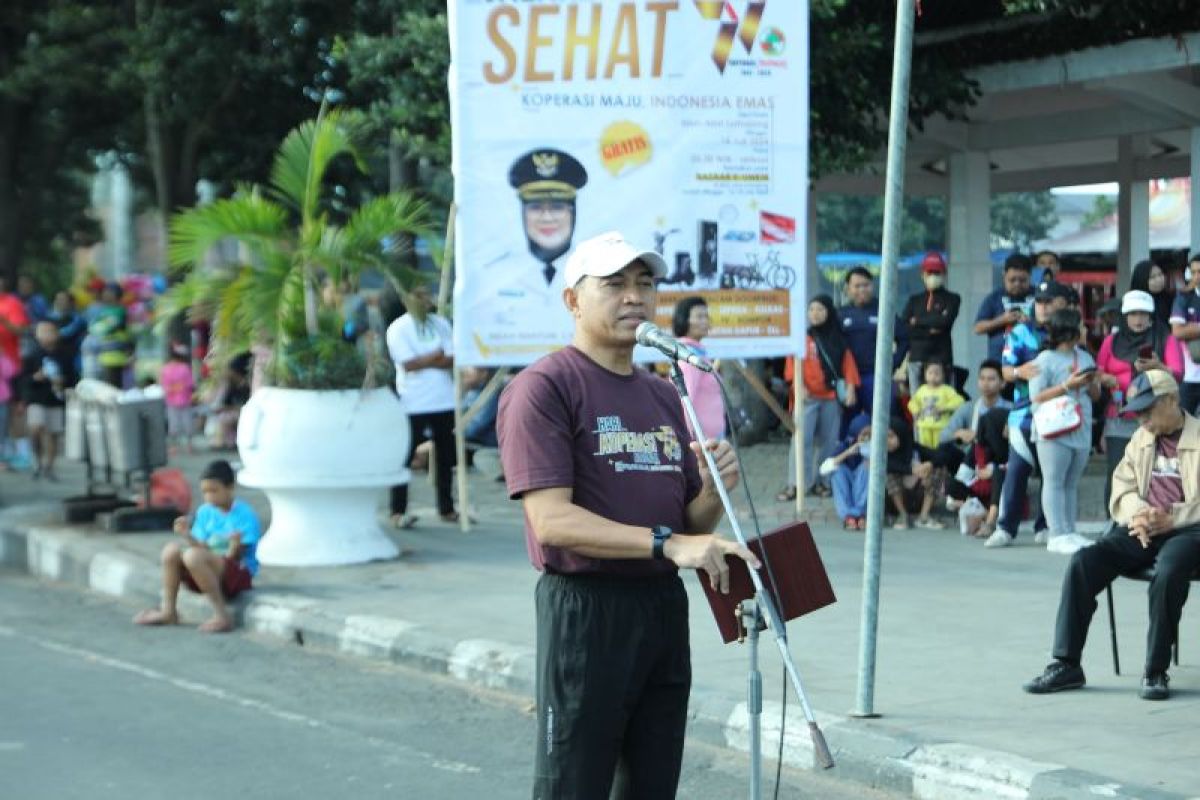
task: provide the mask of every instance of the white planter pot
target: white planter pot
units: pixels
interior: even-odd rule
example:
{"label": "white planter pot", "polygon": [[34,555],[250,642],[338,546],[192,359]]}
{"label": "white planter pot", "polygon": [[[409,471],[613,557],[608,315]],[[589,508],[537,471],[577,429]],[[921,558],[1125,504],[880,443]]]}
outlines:
{"label": "white planter pot", "polygon": [[408,420],[402,402],[387,388],[364,391],[319,391],[265,387],[254,392],[241,414],[236,441],[243,467],[237,478],[242,485],[264,490],[271,504],[271,523],[256,551],[262,564],[284,566],[320,566],[360,563],[397,557],[399,550],[378,524],[377,503],[384,488],[408,482],[410,475],[406,466],[410,443]]}

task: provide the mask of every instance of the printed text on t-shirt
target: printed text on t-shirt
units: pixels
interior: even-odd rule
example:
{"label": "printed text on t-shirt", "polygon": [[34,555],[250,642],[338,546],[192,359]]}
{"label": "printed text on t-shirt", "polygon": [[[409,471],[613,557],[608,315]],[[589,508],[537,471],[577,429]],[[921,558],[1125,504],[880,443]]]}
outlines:
{"label": "printed text on t-shirt", "polygon": [[[608,457],[608,462],[616,472],[637,471],[664,471],[681,472],[682,447],[673,427],[664,425],[647,432],[627,431],[619,416],[596,417],[597,448],[593,455],[600,457],[628,454],[632,456],[631,462]],[[663,463],[664,459],[674,463]]]}

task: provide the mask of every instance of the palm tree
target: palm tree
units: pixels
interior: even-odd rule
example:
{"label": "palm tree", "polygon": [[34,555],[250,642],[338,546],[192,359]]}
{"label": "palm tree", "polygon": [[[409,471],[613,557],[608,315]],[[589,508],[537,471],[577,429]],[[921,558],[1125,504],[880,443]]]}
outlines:
{"label": "palm tree", "polygon": [[[378,381],[376,364],[342,339],[342,309],[322,296],[319,285],[324,281],[356,287],[362,273],[370,268],[383,274],[403,295],[424,279],[422,274],[400,263],[410,241],[426,232],[429,221],[428,205],[408,193],[397,192],[370,199],[355,210],[341,226],[331,222],[324,178],[334,160],[346,155],[365,173],[365,166],[356,145],[363,125],[360,114],[322,108],[316,119],[302,123],[287,135],[275,156],[268,186],[240,185],[232,197],[176,214],[171,221],[168,256],[172,269],[187,275],[159,301],[164,320],[183,312],[211,319],[215,346],[230,354],[262,346],[272,351],[265,378],[274,385],[299,388],[342,389],[374,386]],[[211,266],[205,263],[211,248],[225,240],[238,242],[239,262]]]}

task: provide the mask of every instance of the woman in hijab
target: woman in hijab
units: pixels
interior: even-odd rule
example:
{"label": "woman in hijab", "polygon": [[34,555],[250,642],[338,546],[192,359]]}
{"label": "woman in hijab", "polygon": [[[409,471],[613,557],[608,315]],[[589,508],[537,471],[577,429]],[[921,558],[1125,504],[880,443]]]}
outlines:
{"label": "woman in hijab", "polygon": [[1107,508],[1111,487],[1112,474],[1123,455],[1127,444],[1137,427],[1136,415],[1120,415],[1119,410],[1124,403],[1125,393],[1136,374],[1152,369],[1166,369],[1178,380],[1182,378],[1184,364],[1181,343],[1171,334],[1167,323],[1156,318],[1155,300],[1147,291],[1131,290],[1122,297],[1121,318],[1117,331],[1104,339],[1096,360],[1101,374],[1101,384],[1110,390],[1111,400],[1107,406],[1104,435],[1107,469],[1104,500]]}
{"label": "woman in hijab", "polygon": [[1169,287],[1166,274],[1161,267],[1148,260],[1142,260],[1134,267],[1131,277],[1131,289],[1146,292],[1152,297],[1154,305],[1153,317],[1155,322],[1165,325],[1169,325],[1169,319],[1174,300],[1174,291]]}
{"label": "woman in hijab", "polygon": [[[856,402],[856,393],[861,381],[856,364],[842,332],[839,318],[830,295],[819,295],[810,302],[807,310],[808,326],[805,355],[802,360],[802,376],[804,390],[805,472],[806,490],[819,497],[829,497],[832,493],[827,477],[818,476],[817,466],[826,458],[830,456],[837,441],[843,407],[853,407]],[[779,501],[795,500],[796,487],[790,484],[776,496]],[[785,379],[796,380],[794,360],[789,359],[785,371]],[[794,448],[789,450],[789,476],[795,475]]]}

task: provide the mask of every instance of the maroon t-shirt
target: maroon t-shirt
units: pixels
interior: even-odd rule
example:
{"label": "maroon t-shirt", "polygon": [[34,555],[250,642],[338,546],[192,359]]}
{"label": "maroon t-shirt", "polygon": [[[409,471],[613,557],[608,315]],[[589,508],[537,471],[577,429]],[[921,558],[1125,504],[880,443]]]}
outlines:
{"label": "maroon t-shirt", "polygon": [[[614,522],[649,527],[659,524],[684,532],[686,506],[700,492],[701,482],[679,398],[667,382],[637,367],[631,375],[620,375],[603,368],[573,346],[543,358],[516,376],[500,398],[498,421],[499,448],[509,493],[515,500],[528,490],[571,487],[574,504]],[[530,560],[537,569],[557,573],[598,573],[644,575],[673,572],[676,567],[670,561],[646,559],[615,560],[589,558],[561,548],[539,545],[526,514],[525,533]]]}
{"label": "maroon t-shirt", "polygon": [[1171,512],[1173,505],[1184,502],[1184,492],[1177,454],[1177,448],[1180,437],[1180,431],[1173,435],[1158,437],[1155,444],[1155,454],[1150,481],[1147,500],[1153,508]]}

